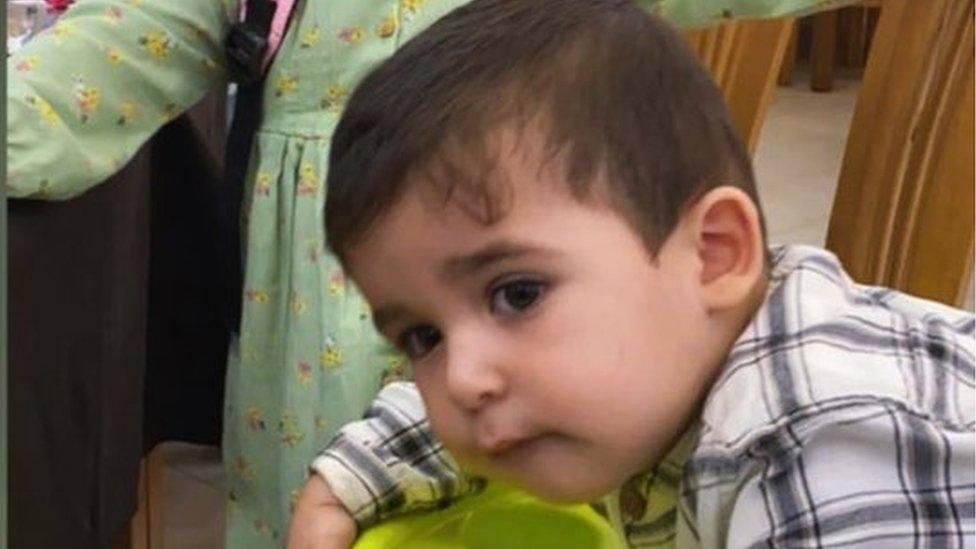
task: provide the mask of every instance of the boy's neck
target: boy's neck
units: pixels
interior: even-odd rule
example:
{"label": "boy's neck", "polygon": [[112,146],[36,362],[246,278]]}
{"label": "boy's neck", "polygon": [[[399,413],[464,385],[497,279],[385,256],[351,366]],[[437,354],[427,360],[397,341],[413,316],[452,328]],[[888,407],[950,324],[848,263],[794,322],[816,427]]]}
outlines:
{"label": "boy's neck", "polygon": [[707,374],[709,380],[708,387],[712,385],[724,369],[733,346],[754,319],[765,301],[769,283],[769,274],[764,271],[746,298],[736,307],[722,313],[721,317],[715,319],[716,323],[717,342],[714,347],[716,351],[709,363]]}

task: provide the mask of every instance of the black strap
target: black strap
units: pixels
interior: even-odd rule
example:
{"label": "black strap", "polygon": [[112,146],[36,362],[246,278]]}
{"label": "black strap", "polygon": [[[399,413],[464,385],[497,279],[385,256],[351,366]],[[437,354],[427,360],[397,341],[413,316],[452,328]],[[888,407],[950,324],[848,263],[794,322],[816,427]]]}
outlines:
{"label": "black strap", "polygon": [[244,180],[247,172],[253,138],[262,117],[262,90],[264,83],[262,62],[268,46],[268,37],[276,6],[271,0],[248,0],[247,9],[244,21],[233,26],[227,39],[226,48],[229,74],[238,84],[233,116],[225,150],[224,183],[219,191],[218,202],[220,213],[219,221],[227,287],[225,317],[228,330],[235,334],[239,330],[243,295],[243,278],[241,236],[241,207],[243,199]]}
{"label": "black strap", "polygon": [[260,81],[263,76],[263,60],[269,45],[268,38],[277,6],[273,0],[247,0],[245,19],[233,25],[227,37],[225,46],[228,70],[231,79],[243,85],[250,84]]}

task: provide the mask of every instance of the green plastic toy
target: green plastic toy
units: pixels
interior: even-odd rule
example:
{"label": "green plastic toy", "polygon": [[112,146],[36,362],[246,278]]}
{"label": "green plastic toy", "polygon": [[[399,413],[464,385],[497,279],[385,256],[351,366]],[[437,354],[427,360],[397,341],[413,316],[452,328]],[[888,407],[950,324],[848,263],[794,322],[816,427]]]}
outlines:
{"label": "green plastic toy", "polygon": [[394,549],[409,548],[436,549],[620,549],[624,546],[608,522],[587,505],[559,506],[543,502],[521,491],[497,485],[489,485],[481,494],[465,499],[447,509],[403,517],[366,530],[354,546],[354,549]]}

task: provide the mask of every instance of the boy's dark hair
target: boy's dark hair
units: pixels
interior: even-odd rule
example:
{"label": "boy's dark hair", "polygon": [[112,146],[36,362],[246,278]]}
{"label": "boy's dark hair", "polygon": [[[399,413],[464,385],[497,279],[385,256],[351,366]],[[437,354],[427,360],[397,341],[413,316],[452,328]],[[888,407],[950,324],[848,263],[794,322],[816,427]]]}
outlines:
{"label": "boy's dark hair", "polygon": [[365,78],[352,95],[334,134],[328,175],[325,223],[330,246],[342,260],[346,251],[402,196],[408,178],[420,174],[444,186],[446,200],[459,184],[476,193],[486,223],[500,216],[500,194],[491,184],[497,152],[491,143],[501,130],[512,126],[524,135],[527,127],[540,128],[547,157],[563,160],[569,186],[578,200],[593,198],[595,180],[605,181],[606,197],[642,237],[654,256],[690,203],[712,188],[723,185],[739,186],[758,204],[749,155],[737,134],[720,93],[678,33],[626,0],[476,0],[451,12],[409,42]]}

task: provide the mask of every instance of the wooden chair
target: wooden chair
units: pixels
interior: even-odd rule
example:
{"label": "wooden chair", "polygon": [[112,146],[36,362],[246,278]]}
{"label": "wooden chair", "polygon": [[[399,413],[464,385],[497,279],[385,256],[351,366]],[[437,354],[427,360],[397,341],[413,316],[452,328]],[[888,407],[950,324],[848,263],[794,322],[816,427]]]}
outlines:
{"label": "wooden chair", "polygon": [[157,446],[140,462],[140,475],[138,485],[138,507],[131,521],[128,534],[125,539],[120,545],[119,549],[163,549],[165,545],[165,524],[164,520],[165,512],[165,459],[161,447]]}
{"label": "wooden chair", "polygon": [[974,51],[974,0],[885,0],[856,104],[828,230],[827,247],[836,252],[852,276],[860,282],[889,286],[950,304],[961,305],[970,287],[974,245]]}
{"label": "wooden chair", "polygon": [[730,22],[716,27],[685,32],[686,39],[712,74],[716,82],[723,91],[730,111],[751,153],[755,151],[763,122],[787,48],[794,23],[793,19],[780,19]]}
{"label": "wooden chair", "polygon": [[860,66],[874,30],[878,10],[882,0],[864,0],[856,7],[820,12],[812,17],[812,34],[810,50],[810,87],[812,91],[827,92],[833,90],[833,78],[835,66],[840,59],[846,66]]}
{"label": "wooden chair", "polygon": [[[873,0],[863,4],[881,9],[853,118],[828,230],[827,247],[838,255],[850,273],[860,282],[889,286],[957,306],[962,305],[971,291],[974,244],[974,193],[973,0]],[[686,33],[686,38],[719,83],[751,152],[755,148],[778,68],[791,62],[795,43],[792,20],[736,22]]]}

